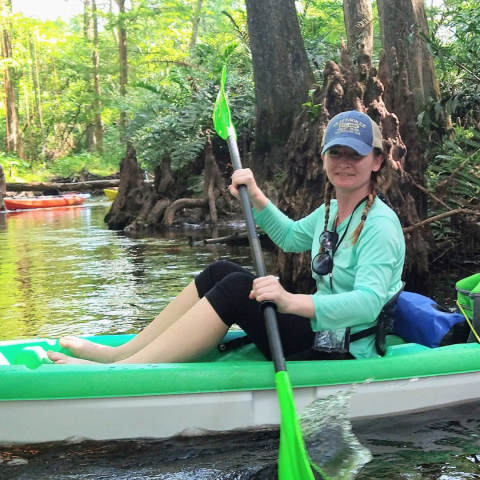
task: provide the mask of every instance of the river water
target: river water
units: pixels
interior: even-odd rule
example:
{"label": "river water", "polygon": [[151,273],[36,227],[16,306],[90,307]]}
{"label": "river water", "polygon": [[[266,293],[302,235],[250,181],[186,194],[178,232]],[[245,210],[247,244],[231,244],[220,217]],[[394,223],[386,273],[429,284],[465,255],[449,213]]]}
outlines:
{"label": "river water", "polygon": [[[159,236],[129,238],[120,233],[107,230],[102,220],[110,205],[103,201],[92,201],[81,207],[20,212],[0,213],[0,340],[40,337],[56,337],[66,334],[106,334],[138,332],[185,286],[207,265],[217,259],[228,258],[247,266],[252,264],[247,246],[205,245],[199,240],[231,234],[242,226],[234,225],[214,230],[184,227]],[[276,476],[278,429],[262,429],[257,431],[192,437],[176,437],[168,440],[62,443],[0,447],[0,479],[73,479],[77,480],[116,479],[132,479],[273,480]],[[431,479],[448,480],[480,478],[480,402],[385,419],[354,421],[353,432],[374,457],[358,474],[357,479]],[[266,252],[267,270],[273,271],[274,253]],[[199,242],[190,247],[188,236]]]}

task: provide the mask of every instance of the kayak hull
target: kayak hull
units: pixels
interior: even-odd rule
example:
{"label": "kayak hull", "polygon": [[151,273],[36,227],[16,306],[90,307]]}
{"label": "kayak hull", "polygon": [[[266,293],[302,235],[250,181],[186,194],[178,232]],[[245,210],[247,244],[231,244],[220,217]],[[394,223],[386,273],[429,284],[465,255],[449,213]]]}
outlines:
{"label": "kayak hull", "polygon": [[[265,362],[252,345],[223,355],[217,352],[197,363],[152,365],[119,365],[71,366],[46,364],[41,352],[35,351],[37,365],[27,356],[46,341],[0,342],[4,365],[0,367],[0,418],[0,444],[58,441],[73,437],[82,437],[99,440],[144,437],[164,438],[179,434],[192,434],[279,425],[280,414],[274,383],[274,371],[271,362]],[[477,343],[432,349],[413,344],[388,346],[387,357],[352,361],[286,362],[294,389],[295,400],[299,413],[314,400],[341,392],[350,396],[350,417],[355,418],[373,417],[418,411],[477,400],[480,396],[480,347]],[[130,336],[98,337],[110,345],[112,341],[125,341]],[[12,363],[12,351],[16,349],[16,354],[25,364]],[[48,347],[57,349],[55,341],[48,340]]]}
{"label": "kayak hull", "polygon": [[[279,425],[280,414],[275,389],[261,391],[227,392],[176,395],[86,399],[0,402],[1,435],[0,444],[9,445],[16,443],[24,444],[81,439],[108,440],[131,438],[165,438],[177,435],[193,435],[206,434],[213,431],[227,431],[265,427]],[[294,388],[294,395],[298,413],[317,399],[342,392],[348,395],[354,387],[350,402],[352,419],[408,413],[473,401],[479,397],[478,387],[480,380],[480,373],[440,377],[424,378],[415,382],[411,381],[380,382],[373,384],[348,385],[324,387]]]}
{"label": "kayak hull", "polygon": [[8,198],[4,198],[4,203],[7,210],[27,210],[45,208],[63,207],[80,205],[84,203],[86,196],[82,195],[63,195],[61,196],[49,196]]}

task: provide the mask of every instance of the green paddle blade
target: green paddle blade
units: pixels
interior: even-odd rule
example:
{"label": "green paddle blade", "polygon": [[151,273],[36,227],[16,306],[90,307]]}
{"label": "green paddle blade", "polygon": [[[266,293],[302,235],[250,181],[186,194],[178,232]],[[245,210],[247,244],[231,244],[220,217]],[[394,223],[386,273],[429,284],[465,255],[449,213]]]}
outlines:
{"label": "green paddle blade", "polygon": [[225,91],[226,75],[226,66],[224,66],[222,72],[221,83],[214,109],[213,118],[214,128],[220,137],[225,140],[229,137],[233,137],[236,141],[236,133],[233,123],[232,125],[230,110],[226,97]]}
{"label": "green paddle blade", "polygon": [[280,444],[278,466],[278,480],[314,480],[314,476],[310,466],[297,415],[294,401],[292,388],[289,376],[286,371],[280,371],[275,374],[276,387],[279,400],[281,413],[280,436]]}

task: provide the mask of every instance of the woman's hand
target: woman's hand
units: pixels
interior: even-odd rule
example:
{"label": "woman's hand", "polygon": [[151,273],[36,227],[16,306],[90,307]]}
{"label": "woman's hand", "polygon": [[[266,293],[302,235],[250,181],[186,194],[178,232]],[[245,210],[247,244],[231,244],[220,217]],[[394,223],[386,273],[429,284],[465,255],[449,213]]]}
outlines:
{"label": "woman's hand", "polygon": [[315,318],[315,307],[311,295],[301,294],[293,294],[286,291],[279,282],[276,277],[272,276],[258,277],[253,281],[253,285],[249,297],[251,299],[255,299],[259,302],[266,301],[273,301],[276,305],[278,313],[286,313],[295,314],[307,318]]}
{"label": "woman's hand", "polygon": [[268,198],[263,193],[258,186],[251,170],[247,168],[245,169],[239,169],[234,171],[231,178],[232,182],[230,186],[228,187],[231,194],[238,199],[240,198],[238,187],[241,185],[245,185],[247,189],[249,198],[258,213],[268,204]]}
{"label": "woman's hand", "polygon": [[289,309],[291,302],[291,298],[293,295],[285,290],[275,276],[267,276],[256,278],[253,282],[252,290],[249,296],[250,299],[255,299],[259,302],[268,301],[273,301],[276,305],[278,312],[283,313],[291,313]]}
{"label": "woman's hand", "polygon": [[258,192],[260,190],[257,185],[252,171],[247,168],[243,169],[238,169],[234,171],[231,178],[232,182],[229,188],[230,192],[235,198],[239,199],[239,193],[238,188],[240,185],[244,185],[247,187],[249,198],[252,199]]}

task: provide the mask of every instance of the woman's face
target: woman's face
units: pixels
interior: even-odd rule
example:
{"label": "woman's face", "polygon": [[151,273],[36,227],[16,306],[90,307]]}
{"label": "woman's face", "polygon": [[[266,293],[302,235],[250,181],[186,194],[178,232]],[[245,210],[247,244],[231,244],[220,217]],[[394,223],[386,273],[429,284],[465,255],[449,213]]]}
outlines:
{"label": "woman's face", "polygon": [[354,150],[348,147],[339,146],[330,148],[322,157],[325,172],[329,180],[335,188],[337,195],[341,192],[347,193],[360,192],[368,194],[370,190],[370,180],[372,172],[376,172],[380,169],[383,159],[383,155],[374,155],[373,151],[366,156],[361,156]]}

